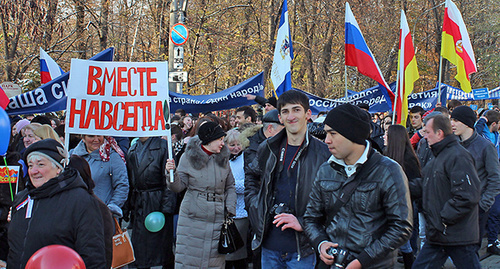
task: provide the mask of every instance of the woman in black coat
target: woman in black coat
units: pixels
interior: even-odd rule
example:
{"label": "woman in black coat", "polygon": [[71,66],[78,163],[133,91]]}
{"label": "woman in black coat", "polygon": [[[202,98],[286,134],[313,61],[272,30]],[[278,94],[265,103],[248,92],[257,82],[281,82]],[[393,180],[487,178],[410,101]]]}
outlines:
{"label": "woman in black coat", "polygon": [[29,180],[26,189],[16,195],[12,209],[12,218],[8,233],[10,249],[7,262],[9,268],[19,269],[24,268],[30,257],[38,250],[46,246],[57,244],[72,248],[82,257],[87,269],[96,268],[105,268],[106,264],[102,217],[97,200],[88,193],[88,188],[74,168],[63,168],[67,156],[61,144],[53,139],[45,139],[30,145],[24,153],[24,160],[28,165]]}
{"label": "woman in black coat", "polygon": [[[136,260],[134,264],[137,268],[148,268],[162,265],[166,268],[173,268],[174,257],[173,256],[173,217],[176,201],[176,194],[167,189],[165,172],[164,168],[168,157],[168,148],[167,141],[157,137],[143,137],[130,147],[127,157],[127,165],[129,181],[129,195],[124,212],[126,218],[130,213],[130,221],[132,229],[132,244],[134,247]],[[162,230],[154,233],[147,230],[145,226],[145,220],[149,213],[156,211],[162,212],[165,216],[165,224]]]}

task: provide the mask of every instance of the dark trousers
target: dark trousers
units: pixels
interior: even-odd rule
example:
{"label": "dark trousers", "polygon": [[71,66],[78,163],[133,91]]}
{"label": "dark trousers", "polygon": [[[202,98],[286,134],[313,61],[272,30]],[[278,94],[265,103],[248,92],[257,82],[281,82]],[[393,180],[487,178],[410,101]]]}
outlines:
{"label": "dark trousers", "polygon": [[479,215],[478,213],[479,218],[479,222],[480,236],[477,251],[478,252],[481,247],[482,241],[483,238],[486,233],[486,229],[487,225],[489,211],[483,211],[480,207],[479,210]]}
{"label": "dark trousers", "polygon": [[493,244],[498,238],[498,234],[500,230],[500,195],[497,195],[494,203],[490,209],[489,211],[487,223],[488,240],[488,244]]}
{"label": "dark trousers", "polygon": [[457,269],[472,269],[481,268],[478,256],[476,252],[477,248],[476,244],[460,246],[443,246],[431,244],[426,242],[420,251],[420,252],[412,266],[413,269],[430,269],[441,268],[445,263],[448,257],[450,257]]}

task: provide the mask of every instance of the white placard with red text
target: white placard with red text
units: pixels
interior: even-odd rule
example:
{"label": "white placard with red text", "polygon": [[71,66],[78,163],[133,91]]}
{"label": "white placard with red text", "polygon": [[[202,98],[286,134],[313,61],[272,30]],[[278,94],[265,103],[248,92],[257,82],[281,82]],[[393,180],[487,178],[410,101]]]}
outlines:
{"label": "white placard with red text", "polygon": [[106,62],[72,59],[71,64],[71,70],[67,92],[67,100],[66,133],[88,134],[97,135],[133,137],[158,136],[167,135],[163,110],[164,103],[168,98],[168,67],[167,62]]}

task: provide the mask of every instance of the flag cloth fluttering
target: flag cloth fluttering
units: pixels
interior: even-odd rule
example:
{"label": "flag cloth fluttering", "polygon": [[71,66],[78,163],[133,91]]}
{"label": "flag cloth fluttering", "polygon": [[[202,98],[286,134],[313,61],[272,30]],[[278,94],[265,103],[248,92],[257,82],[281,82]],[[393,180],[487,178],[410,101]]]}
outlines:
{"label": "flag cloth fluttering", "polygon": [[10,101],[10,100],[2,88],[0,86],[0,107],[1,107],[5,110]]}
{"label": "flag cloth fluttering", "polygon": [[41,80],[41,84],[43,84],[47,83],[65,73],[52,58],[41,48],[40,49],[40,66]]}
{"label": "flag cloth fluttering", "polygon": [[271,79],[274,89],[275,96],[278,97],[285,91],[292,89],[291,80],[291,62],[293,58],[293,50],[290,32],[288,17],[287,0],[284,0],[282,10],[276,42],[271,73]]}
{"label": "flag cloth fluttering", "polygon": [[382,75],[381,71],[372,53],[367,45],[357,22],[348,3],[346,1],[345,28],[345,65],[357,67],[357,68],[360,73],[373,79],[383,86],[382,89],[385,95],[389,98],[388,102],[393,102],[395,97],[389,86]]}
{"label": "flag cloth fluttering", "polygon": [[414,83],[419,77],[418,69],[411,34],[405,14],[403,10],[401,10],[401,18],[400,35],[399,52],[398,63],[397,94],[396,106],[395,111],[397,115],[396,124],[400,124],[406,127],[406,123],[408,112],[408,97],[411,93],[413,91]]}
{"label": "flag cloth fluttering", "polygon": [[457,67],[457,74],[455,77],[460,83],[462,91],[469,92],[471,91],[471,85],[469,75],[472,73],[477,72],[477,68],[474,54],[471,42],[464,22],[460,12],[455,4],[450,0],[446,0],[442,34],[441,53],[442,57],[449,61]]}

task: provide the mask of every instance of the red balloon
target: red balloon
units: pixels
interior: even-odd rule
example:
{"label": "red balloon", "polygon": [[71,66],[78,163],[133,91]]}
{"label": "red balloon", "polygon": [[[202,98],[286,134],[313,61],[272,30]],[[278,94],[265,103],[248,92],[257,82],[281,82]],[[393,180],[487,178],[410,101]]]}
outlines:
{"label": "red balloon", "polygon": [[25,269],[86,269],[85,265],[82,259],[78,253],[74,250],[66,246],[60,245],[50,245],[40,249],[31,256],[26,265]]}

